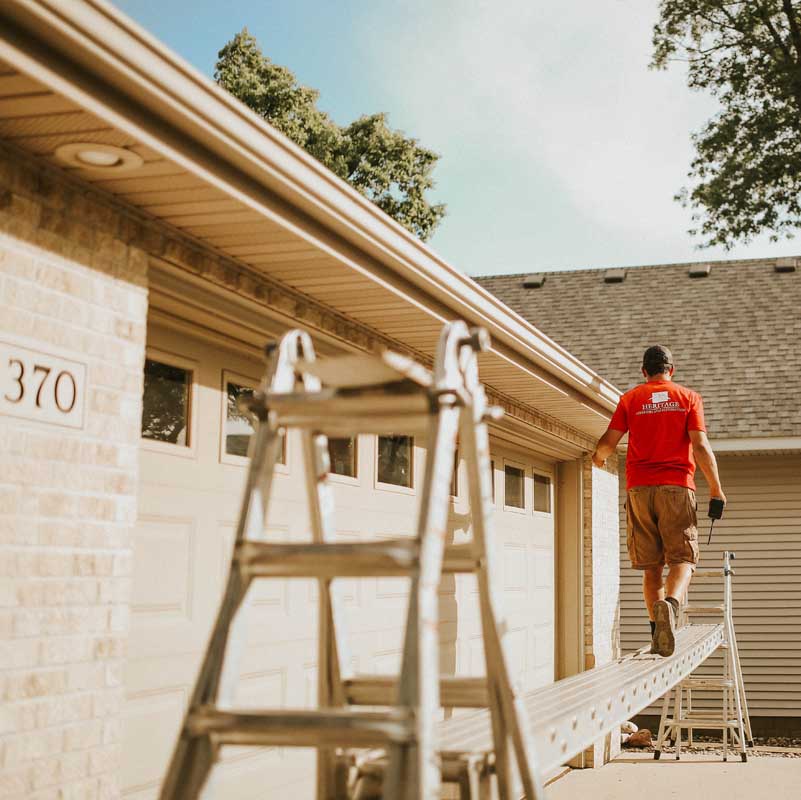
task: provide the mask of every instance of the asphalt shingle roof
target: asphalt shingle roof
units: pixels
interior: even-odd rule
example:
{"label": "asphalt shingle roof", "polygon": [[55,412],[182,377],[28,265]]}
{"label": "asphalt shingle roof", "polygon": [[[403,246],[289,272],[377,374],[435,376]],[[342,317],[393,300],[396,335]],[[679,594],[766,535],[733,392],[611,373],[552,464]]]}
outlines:
{"label": "asphalt shingle roof", "polygon": [[478,277],[476,281],[623,391],[641,382],[640,365],[645,348],[654,343],[670,347],[677,368],[673,379],[702,393],[710,437],[720,438],[784,437],[801,435],[801,259],[796,272],[778,273],[774,270],[775,259],[713,262],[708,277],[689,278],[689,263],[627,268],[623,283],[604,283],[604,269],[549,272],[541,288],[523,288],[523,274]]}

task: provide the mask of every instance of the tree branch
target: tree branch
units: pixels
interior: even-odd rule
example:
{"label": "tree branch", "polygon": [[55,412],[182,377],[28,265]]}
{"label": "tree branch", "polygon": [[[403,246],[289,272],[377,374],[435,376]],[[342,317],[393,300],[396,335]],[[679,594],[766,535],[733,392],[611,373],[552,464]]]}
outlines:
{"label": "tree branch", "polygon": [[786,59],[790,64],[795,64],[792,54],[771,19],[770,14],[761,2],[758,6],[759,12],[775,43],[780,48]]}
{"label": "tree branch", "polygon": [[[801,30],[800,30],[794,15],[794,11],[791,0],[782,0],[782,5],[785,15],[787,18],[791,35],[795,48],[797,56],[801,58]],[[799,63],[797,58],[795,63]]]}

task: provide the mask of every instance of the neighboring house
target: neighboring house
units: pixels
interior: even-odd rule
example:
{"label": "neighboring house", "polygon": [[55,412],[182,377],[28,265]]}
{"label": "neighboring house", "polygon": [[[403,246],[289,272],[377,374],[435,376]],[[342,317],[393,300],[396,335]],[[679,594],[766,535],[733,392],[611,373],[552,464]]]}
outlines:
{"label": "neighboring house", "polygon": [[[443,321],[459,318],[487,327],[494,344],[479,360],[490,398],[508,413],[491,427],[499,595],[507,608],[515,678],[527,689],[613,658],[617,651],[617,470],[595,470],[587,457],[620,396],[613,386],[455,269],[276,131],[105,3],[7,0],[0,5],[0,531],[2,554],[0,783],[4,797],[98,796],[155,797],[208,635],[227,567],[245,469],[248,423],[236,412],[236,396],[260,380],[264,343],[299,325],[310,331],[321,356],[394,348],[430,364]],[[249,602],[250,638],[240,683],[240,703],[304,705],[313,700],[315,681],[314,587],[308,582],[272,581],[256,585]],[[410,534],[419,491],[425,443],[397,437],[364,436],[335,445],[338,533],[345,540]],[[376,579],[346,584],[356,666],[361,671],[396,671],[405,605],[404,581]],[[309,752],[280,749],[226,753],[216,784],[220,797],[298,796],[314,772]],[[443,582],[441,639],[444,670],[469,674],[483,669],[474,585],[461,577]],[[296,437],[287,437],[269,536],[298,540],[307,535]],[[469,535],[464,481],[456,479],[450,529],[455,540]],[[614,753],[614,742],[593,749],[588,764]]]}
{"label": "neighboring house", "polygon": [[[703,393],[710,439],[717,454],[728,503],[723,519],[715,525],[712,546],[707,546],[707,491],[699,471],[699,525],[703,566],[718,565],[724,548],[736,551],[735,616],[748,698],[758,729],[801,734],[801,356],[801,258],[675,264],[618,269],[489,276],[478,281],[525,318],[624,391],[642,380],[640,366],[643,350],[656,342],[671,348],[676,364],[675,380]],[[628,568],[622,500],[625,483],[621,458],[621,639],[624,650],[630,650],[647,640],[637,574]]]}

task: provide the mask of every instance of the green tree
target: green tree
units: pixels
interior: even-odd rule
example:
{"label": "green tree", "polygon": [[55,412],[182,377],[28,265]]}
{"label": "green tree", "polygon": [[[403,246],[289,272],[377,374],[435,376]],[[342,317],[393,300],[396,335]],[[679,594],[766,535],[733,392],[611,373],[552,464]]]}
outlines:
{"label": "green tree", "polygon": [[416,140],[390,128],[383,113],[363,116],[343,128],[317,107],[319,92],[301,85],[290,70],[274,63],[263,53],[256,39],[244,28],[219,51],[214,77],[219,84],[360,192],[397,221],[424,241],[428,240],[445,214],[445,205],[428,203],[425,192],[433,186],[432,171],[439,158],[437,154],[421,146]]}
{"label": "green tree", "polygon": [[761,232],[770,232],[772,240],[791,235],[801,224],[801,10],[801,3],[788,0],[747,0],[738,3],[721,0],[661,0],[653,37],[653,68],[664,69],[673,61],[686,61],[688,87],[709,92],[719,101],[720,109],[693,138],[696,152],[689,171],[692,187],[683,189],[676,197],[693,210],[694,228],[689,232],[705,237],[704,246],[721,245],[730,248],[738,241],[748,241]]}

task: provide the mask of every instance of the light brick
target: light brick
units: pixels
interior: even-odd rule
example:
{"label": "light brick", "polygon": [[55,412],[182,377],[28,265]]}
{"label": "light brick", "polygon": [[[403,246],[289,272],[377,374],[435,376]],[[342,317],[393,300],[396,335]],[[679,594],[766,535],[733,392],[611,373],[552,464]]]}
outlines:
{"label": "light brick", "polygon": [[131,527],[135,514],[138,446],[147,306],[147,256],[119,236],[128,223],[107,201],[100,202],[89,192],[78,192],[52,172],[39,172],[23,161],[0,156],[0,304],[0,337],[26,337],[34,348],[62,354],[86,365],[87,395],[83,429],[76,430],[0,417],[0,554],[0,661],[5,669],[0,674],[0,796],[30,800],[118,797],[119,725],[130,594]]}

